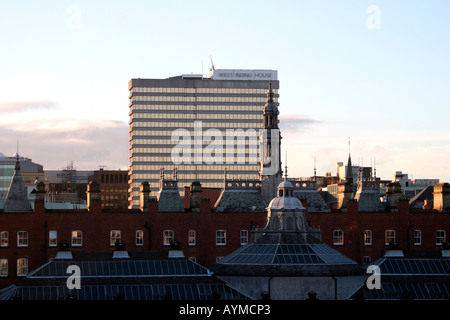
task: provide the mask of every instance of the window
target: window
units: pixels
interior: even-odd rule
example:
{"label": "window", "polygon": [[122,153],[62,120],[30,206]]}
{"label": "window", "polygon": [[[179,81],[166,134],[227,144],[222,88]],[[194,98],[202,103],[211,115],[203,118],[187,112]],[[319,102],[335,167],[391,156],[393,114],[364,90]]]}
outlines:
{"label": "window", "polygon": [[370,230],[365,230],[364,233],[364,244],[365,246],[369,246],[372,245],[372,231]]}
{"label": "window", "polygon": [[445,230],[436,230],[435,235],[435,243],[438,247],[439,246],[443,245],[446,241],[446,237]]}
{"label": "window", "polygon": [[19,258],[21,259],[17,259],[17,276],[25,276],[28,272],[28,259],[24,258]]}
{"label": "window", "polygon": [[82,246],[82,231],[76,230],[77,231],[72,231],[72,237],[71,235],[72,241],[72,246]]}
{"label": "window", "polygon": [[189,230],[188,233],[188,245],[191,246],[195,246],[196,244],[196,235],[195,230]]}
{"label": "window", "polygon": [[57,245],[57,231],[56,231],[52,230],[54,231],[49,231],[49,246],[52,247],[56,247]]}
{"label": "window", "polygon": [[7,277],[8,275],[8,260],[6,259],[0,259],[0,277]]}
{"label": "window", "polygon": [[169,246],[174,239],[174,231],[172,230],[164,230],[163,233],[163,245],[165,246]]}
{"label": "window", "polygon": [[191,255],[188,259],[193,262],[196,262],[196,257],[192,256]]}
{"label": "window", "polygon": [[136,233],[136,246],[143,246],[144,244],[144,232],[141,230],[137,230]]}
{"label": "window", "polygon": [[8,231],[2,231],[0,237],[0,242],[1,240],[0,245],[2,247],[8,247],[9,245],[9,235]]}
{"label": "window", "polygon": [[240,233],[240,244],[243,245],[244,245],[248,243],[248,230],[241,230]]}
{"label": "window", "polygon": [[364,256],[363,259],[363,263],[364,265],[370,263],[371,261],[371,257],[369,256]]}
{"label": "window", "polygon": [[385,233],[385,245],[390,245],[390,244],[395,242],[395,231],[393,230],[386,230]]}
{"label": "window", "polygon": [[110,246],[115,246],[116,244],[121,242],[121,231],[119,230],[111,230],[110,233]]}
{"label": "window", "polygon": [[418,246],[419,246],[423,243],[421,242],[422,240],[422,235],[421,230],[414,230],[413,233],[413,245]]}
{"label": "window", "polygon": [[226,231],[224,230],[216,230],[216,245],[226,245]]}
{"label": "window", "polygon": [[216,259],[216,263],[223,259],[225,257],[223,256],[217,256]]}
{"label": "window", "polygon": [[334,230],[333,233],[333,244],[336,245],[343,245],[344,243],[344,234],[343,230]]}
{"label": "window", "polygon": [[20,247],[28,247],[28,232],[26,231],[18,231],[17,234],[17,246]]}

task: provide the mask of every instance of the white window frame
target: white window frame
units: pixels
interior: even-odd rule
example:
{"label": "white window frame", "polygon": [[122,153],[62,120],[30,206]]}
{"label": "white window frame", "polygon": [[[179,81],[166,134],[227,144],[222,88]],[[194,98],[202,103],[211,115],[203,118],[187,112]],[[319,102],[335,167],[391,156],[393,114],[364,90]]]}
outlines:
{"label": "white window frame", "polygon": [[121,241],[121,230],[111,230],[110,233],[110,246],[113,247],[117,244],[115,243],[120,243]]}
{"label": "white window frame", "polygon": [[17,259],[17,276],[22,277],[26,276],[28,273],[28,259],[26,258],[21,258]]}
{"label": "white window frame", "polygon": [[339,229],[335,229],[337,230],[333,230],[333,245],[338,246],[343,246],[344,244],[344,231]]}
{"label": "white window frame", "polygon": [[192,229],[188,231],[188,245],[191,246],[195,246],[196,244],[196,234],[195,230],[192,230]]}
{"label": "white window frame", "polygon": [[216,230],[216,245],[219,246],[225,246],[226,244],[226,230],[222,229],[218,230]]}
{"label": "white window frame", "polygon": [[0,277],[8,277],[8,259],[4,258],[0,259]]}
{"label": "white window frame", "polygon": [[364,246],[371,246],[372,244],[373,236],[372,230],[366,229],[368,230],[364,230],[363,237]]}
{"label": "white window frame", "polygon": [[0,241],[0,246],[3,247],[8,247],[9,245],[9,232],[7,231],[1,231],[0,238],[1,238]]}
{"label": "white window frame", "polygon": [[[442,246],[446,241],[446,234],[445,230],[436,230],[435,233],[435,245],[438,246]],[[438,235],[439,234],[441,235]]]}
{"label": "white window frame", "polygon": [[[391,242],[395,243],[396,239],[395,230],[389,229],[387,230],[385,230],[385,237],[384,235],[385,241],[385,245],[387,245],[389,246]],[[393,234],[391,235],[393,236],[388,236],[389,233]],[[389,238],[389,242],[388,240]]]}
{"label": "white window frame", "polygon": [[174,231],[172,230],[164,230],[163,233],[163,246],[170,246],[171,242],[175,241],[174,240]]}
{"label": "white window frame", "polygon": [[143,230],[136,230],[135,235],[135,245],[138,246],[143,246],[144,244],[144,234]]}
{"label": "white window frame", "polygon": [[413,245],[418,246],[422,245],[422,231],[418,229],[414,229],[416,230],[413,230]]}
{"label": "white window frame", "polygon": [[240,230],[240,244],[242,245],[246,245],[248,242],[248,230],[247,230],[243,229],[245,230]]}
{"label": "white window frame", "polygon": [[80,230],[73,230],[71,233],[71,243],[72,247],[81,247],[83,244],[83,232]]}
{"label": "white window frame", "polygon": [[29,243],[29,235],[28,231],[18,231],[17,234],[17,247],[28,247]]}
{"label": "white window frame", "polygon": [[51,247],[56,247],[57,245],[57,231],[55,230],[50,230],[49,233],[48,246]]}

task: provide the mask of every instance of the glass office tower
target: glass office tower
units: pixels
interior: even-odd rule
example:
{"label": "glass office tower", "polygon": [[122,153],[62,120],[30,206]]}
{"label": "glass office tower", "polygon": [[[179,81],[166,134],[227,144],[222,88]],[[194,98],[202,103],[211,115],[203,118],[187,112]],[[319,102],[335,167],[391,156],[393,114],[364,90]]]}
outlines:
{"label": "glass office tower", "polygon": [[201,75],[189,74],[163,79],[130,79],[129,84],[129,126],[129,166],[130,170],[129,201],[130,207],[135,208],[139,206],[139,185],[145,181],[150,183],[151,195],[156,196],[159,189],[159,181],[162,175],[171,179],[175,173],[181,195],[183,195],[184,186],[188,186],[194,181],[200,181],[203,187],[223,187],[225,172],[228,178],[258,179],[260,166],[259,161],[259,141],[259,136],[263,121],[262,110],[267,99],[266,95],[270,79],[274,93],[274,100],[278,105],[278,93],[279,83],[276,70],[235,70],[213,69],[207,78]]}

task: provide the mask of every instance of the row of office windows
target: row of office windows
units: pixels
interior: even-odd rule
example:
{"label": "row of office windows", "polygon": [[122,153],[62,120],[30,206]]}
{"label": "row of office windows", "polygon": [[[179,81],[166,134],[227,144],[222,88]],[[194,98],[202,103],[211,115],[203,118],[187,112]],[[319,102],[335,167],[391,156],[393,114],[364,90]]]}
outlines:
{"label": "row of office windows", "polygon": [[[140,129],[136,129],[130,132],[130,136],[153,136],[157,137],[162,136],[167,137],[167,139],[174,137],[178,139],[178,132],[171,129],[167,130],[158,130],[151,128],[146,128],[142,130]],[[259,138],[261,133],[259,132],[263,129],[258,129],[252,128],[245,130],[233,128],[229,129],[221,130],[222,136],[231,138],[234,137],[246,138],[244,139],[253,138]],[[195,132],[195,131],[189,132],[192,136]]]}
{"label": "row of office windows", "polygon": [[[154,171],[154,173],[160,173],[161,168],[164,167],[165,172],[170,174],[176,166],[178,175],[184,173],[183,171],[191,172],[195,170],[198,170],[198,166],[193,164],[191,165],[175,165],[171,163],[163,166],[161,164],[157,165],[133,165],[132,168],[133,171]],[[245,174],[249,175],[259,168],[259,164],[251,165],[246,165],[228,164],[224,163],[223,165],[219,165],[212,167],[201,167],[202,172],[213,171],[220,171],[223,175],[225,168],[230,178],[235,174],[242,174],[242,171],[246,170],[252,172]],[[237,170],[239,172],[233,172]]]}
{"label": "row of office windows", "polygon": [[[344,230],[333,230],[333,245],[339,246],[344,245]],[[439,246],[446,242],[446,234],[445,230],[435,230],[435,245]],[[389,245],[391,243],[396,242],[396,235],[395,230],[385,230],[384,239],[385,245]],[[363,237],[363,244],[366,246],[372,246],[373,236],[372,230],[364,230]],[[413,230],[413,245],[418,246],[422,245],[422,230]]]}
{"label": "row of office windows", "polygon": [[[135,156],[135,154],[140,154],[155,155],[166,154],[172,156],[187,156],[205,153],[205,156],[209,156],[209,154],[226,157],[227,163],[228,161],[231,165],[239,161],[234,156],[242,157],[246,153],[251,156],[256,157],[259,151],[259,146],[252,143],[248,143],[239,145],[226,145],[214,144],[214,142],[204,147],[200,146],[180,145],[167,144],[168,147],[159,147],[155,146],[149,147],[136,147],[132,148],[132,152],[130,151],[131,156]],[[245,162],[243,157],[239,162]],[[142,145],[140,142],[136,145]]]}
{"label": "row of office windows", "polygon": [[[210,137],[197,138],[194,134],[192,138],[190,133],[186,133],[186,138],[184,137],[184,133],[175,133],[169,140],[169,137],[160,139],[156,138],[151,139],[132,136],[130,138],[130,146],[133,151],[137,153],[160,153],[164,152],[168,153],[172,153],[176,147],[175,151],[181,150],[184,152],[188,151],[192,153],[196,152],[202,152],[206,148],[214,150],[216,148],[222,150],[223,153],[243,152],[247,150],[252,150],[255,154],[260,148],[260,144],[259,137],[255,134],[247,137],[243,136],[236,137],[231,134],[228,134],[220,132],[213,132]],[[136,146],[141,145],[141,147]]]}
{"label": "row of office windows", "polygon": [[[16,247],[29,247],[29,231],[18,231],[16,235]],[[75,230],[71,232],[71,246],[76,247],[81,247],[83,244],[83,232],[80,230]],[[50,230],[48,234],[48,247],[57,247],[58,243],[58,232],[54,230]],[[114,246],[117,242],[121,242],[121,236],[122,234],[120,230],[110,230],[110,246]],[[10,240],[10,236],[8,231],[1,231],[0,236],[0,247],[8,247],[11,245]],[[135,235],[135,246],[144,246],[144,234],[143,230],[136,230]]]}
{"label": "row of office windows", "polygon": [[[168,87],[135,87],[130,90],[131,94],[135,92],[150,93],[208,93],[221,94],[219,93],[228,94],[266,94],[268,88],[253,89],[255,88],[194,88],[190,88]],[[273,89],[274,94],[278,93],[278,89]]]}
{"label": "row of office windows", "polygon": [[[132,162],[135,163],[141,162],[145,163],[164,163],[165,162],[171,165],[176,164],[178,168],[181,165],[189,165],[193,164],[202,165],[221,165],[230,163],[233,164],[245,164],[251,166],[258,166],[260,162],[258,157],[250,155],[250,157],[236,157],[227,159],[227,157],[220,155],[207,155],[198,157],[193,155],[185,154],[178,155],[176,154],[172,155],[167,153],[167,156],[132,156]],[[254,167],[248,170],[252,170]],[[161,169],[162,164],[160,166]],[[134,176],[131,178],[135,178]]]}
{"label": "row of office windows", "polygon": [[[151,128],[151,127],[158,128],[172,128],[173,130],[178,129],[194,128],[194,122],[190,121],[173,121],[167,122],[159,121],[161,122],[148,121],[148,119],[137,118],[130,121],[130,124],[136,123],[140,123],[139,126],[142,126],[141,122],[145,122],[145,126]],[[202,122],[202,128],[213,128],[218,129],[222,128],[245,129],[249,128],[260,129],[262,123],[258,120],[259,121],[240,122],[226,121],[228,122],[218,121],[206,122]],[[246,120],[252,120],[251,118]]]}
{"label": "row of office windows", "polygon": [[[139,189],[142,181],[146,181],[150,182],[152,190],[159,190],[159,184],[155,183],[157,181],[159,181],[159,178],[153,178],[154,182],[152,183],[152,177],[147,177],[147,179],[144,179],[140,182],[130,183],[129,196],[128,201],[132,201],[132,205],[139,207],[140,202],[139,201],[140,194]],[[223,188],[223,176],[219,181],[213,180],[203,180],[201,184],[205,188]],[[179,182],[178,185],[181,196],[184,196],[183,189],[185,187],[189,187],[194,179],[186,179],[186,180]]]}
{"label": "row of office windows", "polygon": [[[182,180],[191,181],[198,180],[202,181],[202,185],[207,182],[204,180],[218,180],[221,187],[223,186],[224,173],[212,174],[202,174],[204,173],[196,174],[179,174],[179,172],[177,177],[178,181]],[[149,173],[150,174],[133,174],[133,179],[155,180],[158,181],[160,180],[160,173],[152,173],[154,174]],[[247,179],[258,179],[258,174],[256,173],[252,175],[248,174],[240,174],[232,175],[238,178]],[[139,182],[137,185],[140,186]]]}
{"label": "row of office windows", "polygon": [[167,113],[163,114],[157,113],[134,113],[130,115],[130,119],[134,121],[138,121],[140,119],[190,119],[205,120],[216,119],[220,120],[241,119],[254,119],[263,120],[263,113],[255,113],[251,114],[247,113]]}
{"label": "row of office windows", "polygon": [[154,101],[163,102],[167,101],[172,102],[247,102],[264,104],[267,98],[264,96],[255,96],[251,97],[247,96],[216,96],[218,95],[210,96],[163,96],[159,95],[149,96],[137,96],[135,95],[129,98],[131,102],[142,101]]}
{"label": "row of office windows", "polygon": [[142,110],[148,110],[155,113],[161,113],[165,115],[168,111],[194,111],[199,113],[215,111],[230,112],[238,111],[243,112],[253,111],[262,113],[263,106],[261,104],[249,105],[241,106],[243,105],[220,105],[216,104],[212,105],[204,104],[197,105],[175,104],[144,104],[133,103],[131,106],[133,111]]}
{"label": "row of office windows", "polygon": [[[216,230],[215,243],[218,246],[225,246],[227,243],[227,234],[226,230]],[[175,239],[175,234],[173,230],[163,230],[163,246],[169,246]],[[187,236],[188,246],[196,246],[196,230],[189,230]],[[240,230],[240,245],[244,245],[248,243],[248,230]]]}

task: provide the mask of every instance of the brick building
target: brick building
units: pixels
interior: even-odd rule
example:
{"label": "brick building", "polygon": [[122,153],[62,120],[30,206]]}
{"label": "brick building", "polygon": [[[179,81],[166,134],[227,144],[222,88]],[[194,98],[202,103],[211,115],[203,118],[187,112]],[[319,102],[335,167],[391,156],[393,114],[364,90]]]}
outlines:
{"label": "brick building", "polygon": [[128,171],[120,170],[107,170],[101,169],[99,170],[95,170],[93,174],[90,178],[91,181],[95,181],[100,185],[102,201],[102,207],[106,209],[119,208],[128,208]]}
{"label": "brick building", "polygon": [[[141,251],[169,249],[172,242],[176,241],[180,243],[186,257],[206,266],[214,264],[218,258],[225,256],[248,241],[252,223],[262,224],[266,215],[264,211],[241,212],[214,212],[214,204],[221,195],[221,189],[202,189],[198,183],[193,183],[190,189],[185,187],[186,196],[182,199],[176,191],[183,208],[182,212],[168,212],[160,209],[170,207],[175,199],[160,195],[169,191],[165,186],[170,186],[170,180],[164,179],[158,197],[151,198],[148,184],[141,184],[141,207],[137,209],[102,209],[100,184],[91,181],[87,188],[87,209],[56,210],[46,209],[44,183],[39,184],[33,206],[23,204],[25,198],[9,193],[9,206],[0,211],[0,288],[7,286],[54,257],[62,245],[75,252],[82,251],[113,251],[117,242],[124,243],[128,250]],[[13,190],[18,193],[23,187],[20,174],[20,166],[16,166]]]}

